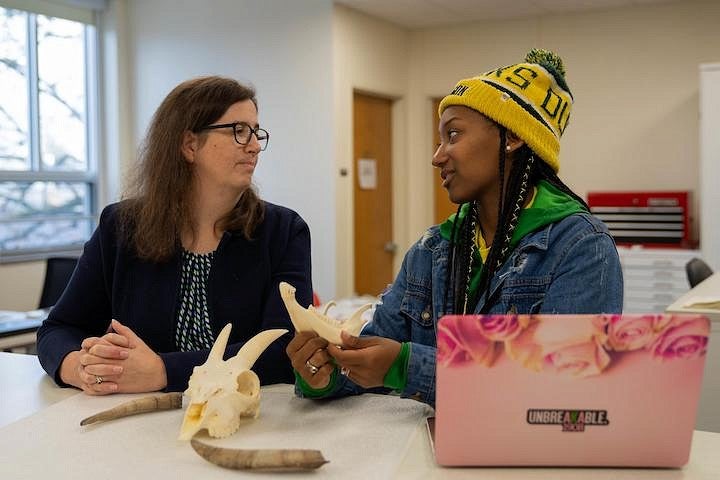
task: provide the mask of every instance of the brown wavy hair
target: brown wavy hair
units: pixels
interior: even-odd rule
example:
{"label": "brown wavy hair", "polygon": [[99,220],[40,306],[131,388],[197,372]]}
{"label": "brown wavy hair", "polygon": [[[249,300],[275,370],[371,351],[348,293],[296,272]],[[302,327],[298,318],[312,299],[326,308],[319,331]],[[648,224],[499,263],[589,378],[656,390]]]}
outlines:
{"label": "brown wavy hair", "polygon": [[[137,163],[130,176],[120,211],[120,231],[127,243],[141,259],[159,262],[168,260],[178,251],[181,233],[187,228],[192,228],[190,198],[193,175],[191,164],[187,162],[181,150],[183,136],[186,131],[194,132],[215,122],[235,103],[250,100],[258,107],[254,89],[229,78],[213,76],[192,79],[181,83],[170,92],[155,112],[139,152]],[[249,239],[264,216],[264,206],[252,184],[242,195],[234,209],[218,221],[216,227],[222,230],[237,230]],[[202,143],[207,137],[201,137]]]}

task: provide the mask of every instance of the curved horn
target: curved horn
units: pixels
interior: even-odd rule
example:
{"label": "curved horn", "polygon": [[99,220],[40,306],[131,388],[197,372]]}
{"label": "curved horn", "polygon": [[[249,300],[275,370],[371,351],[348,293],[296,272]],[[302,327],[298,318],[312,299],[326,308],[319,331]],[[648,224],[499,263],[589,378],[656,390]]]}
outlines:
{"label": "curved horn", "polygon": [[222,361],[227,344],[231,329],[232,329],[232,324],[228,323],[221,331],[216,340],[210,352],[206,363],[212,361],[217,362]]}
{"label": "curved horn", "polygon": [[123,403],[113,408],[101,412],[81,420],[80,425],[83,426],[143,413],[161,410],[178,409],[182,407],[182,392],[174,392],[172,393],[160,394],[131,400]]}
{"label": "curved horn", "polygon": [[260,332],[244,344],[233,359],[235,361],[243,365],[246,369],[250,369],[254,364],[257,359],[268,347],[271,343],[289,331],[285,329],[271,329]]}
{"label": "curved horn", "polygon": [[209,462],[225,468],[249,470],[292,471],[317,469],[328,462],[319,450],[283,449],[267,449],[253,450],[229,449],[207,445],[194,438],[191,441],[192,447],[200,456]]}

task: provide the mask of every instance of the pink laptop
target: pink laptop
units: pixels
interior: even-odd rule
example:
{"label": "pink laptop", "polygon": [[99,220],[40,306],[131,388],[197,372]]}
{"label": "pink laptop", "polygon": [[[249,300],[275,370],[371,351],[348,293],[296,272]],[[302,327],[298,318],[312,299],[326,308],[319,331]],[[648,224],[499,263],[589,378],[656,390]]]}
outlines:
{"label": "pink laptop", "polygon": [[437,463],[446,466],[578,466],[679,467],[688,462],[710,330],[710,321],[701,315],[627,314],[623,315],[517,315],[445,316],[438,322],[436,417],[434,423],[434,449]]}

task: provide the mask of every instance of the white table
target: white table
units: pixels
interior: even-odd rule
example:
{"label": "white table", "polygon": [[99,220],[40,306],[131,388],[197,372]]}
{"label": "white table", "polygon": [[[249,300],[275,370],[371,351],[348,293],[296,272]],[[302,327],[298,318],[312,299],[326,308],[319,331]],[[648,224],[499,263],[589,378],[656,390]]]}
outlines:
{"label": "white table", "polygon": [[720,322],[720,309],[703,309],[686,307],[685,305],[698,301],[700,299],[714,298],[720,300],[720,272],[717,272],[712,275],[680,297],[668,307],[666,311],[672,313],[699,313],[707,316],[714,322]]}
{"label": "white table", "polygon": [[78,393],[76,389],[64,389],[57,387],[50,377],[42,369],[35,355],[27,355],[12,353],[0,352],[0,428],[22,418],[33,414],[53,404]]}
{"label": "white table", "polygon": [[[693,445],[689,464],[682,469],[676,470],[655,469],[531,468],[484,468],[480,469],[458,468],[441,468],[435,464],[424,427],[418,427],[408,445],[397,478],[448,479],[482,478],[492,480],[496,479],[511,480],[517,479],[550,480],[567,479],[612,480],[651,480],[715,480],[720,478],[720,433],[696,431],[693,438]],[[35,356],[0,352],[0,439],[7,430],[10,423],[42,410],[57,402],[79,394],[77,390],[59,388],[44,374]],[[41,474],[27,476],[22,478],[48,478],[48,471]],[[0,478],[5,478],[3,470],[8,471],[9,465],[0,464]],[[359,462],[373,461],[358,452]],[[273,386],[273,390],[282,389],[292,391],[290,386]],[[179,472],[168,472],[168,478],[179,478]],[[234,472],[220,470],[225,477]],[[31,436],[40,432],[26,432]],[[62,465],[54,465],[54,468],[62,469]],[[63,448],[72,448],[71,442]],[[243,476],[241,472],[235,472],[238,476]],[[355,436],[364,432],[354,432]],[[266,474],[260,478],[269,478]]]}

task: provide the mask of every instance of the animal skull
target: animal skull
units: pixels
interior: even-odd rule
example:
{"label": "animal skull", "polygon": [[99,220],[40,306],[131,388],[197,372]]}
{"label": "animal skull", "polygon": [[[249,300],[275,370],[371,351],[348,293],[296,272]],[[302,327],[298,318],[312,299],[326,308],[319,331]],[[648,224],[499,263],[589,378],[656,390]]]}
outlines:
{"label": "animal skull", "polygon": [[288,331],[284,329],[275,329],[262,331],[245,343],[235,356],[223,362],[223,357],[232,326],[228,323],[218,336],[205,363],[195,367],[189,381],[189,385],[185,393],[190,399],[183,421],[179,438],[188,441],[198,431],[205,428],[212,437],[223,438],[231,435],[239,429],[241,416],[257,418],[259,413],[260,385],[258,376],[250,369],[262,352],[275,340]]}
{"label": "animal skull", "polygon": [[298,304],[295,297],[296,288],[285,282],[280,282],[279,287],[281,296],[295,328],[299,332],[313,331],[332,344],[340,345],[343,343],[339,333],[343,330],[352,335],[358,336],[365,322],[361,315],[373,305],[371,304],[364,305],[354,312],[347,321],[339,321],[327,315],[329,308],[336,304],[333,301],[329,302],[322,313],[318,312],[311,304],[307,309]]}

